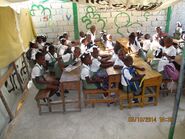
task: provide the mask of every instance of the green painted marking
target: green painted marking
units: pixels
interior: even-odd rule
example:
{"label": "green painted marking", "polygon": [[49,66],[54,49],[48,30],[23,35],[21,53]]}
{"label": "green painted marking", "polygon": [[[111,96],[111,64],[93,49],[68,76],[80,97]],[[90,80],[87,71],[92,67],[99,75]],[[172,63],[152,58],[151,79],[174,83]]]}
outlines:
{"label": "green painted marking", "polygon": [[79,39],[79,34],[78,21],[78,13],[77,4],[76,3],[72,3],[73,11],[73,19],[74,23],[73,21],[74,27],[74,37],[75,39]]}
{"label": "green painted marking", "polygon": [[146,11],[143,16],[145,17],[146,21],[148,21],[150,14],[148,11]]}
{"label": "green painted marking", "polygon": [[88,6],[86,9],[86,15],[82,17],[81,21],[86,24],[86,29],[90,29],[90,28],[92,24],[92,20],[95,19],[97,23],[103,24],[102,25],[101,31],[102,29],[103,31],[106,25],[105,21],[101,16],[101,15],[96,12],[95,7]]}
{"label": "green painted marking", "polygon": [[165,32],[168,33],[169,32],[170,24],[171,17],[172,13],[172,8],[170,7],[172,6],[168,7],[167,12],[167,18],[166,23]]}
{"label": "green painted marking", "polygon": [[[134,25],[139,26],[144,26],[142,24],[137,21],[138,22],[132,22],[134,23],[131,22],[130,15],[125,12],[121,12],[115,16],[114,21],[115,24],[117,28],[117,33],[122,36],[124,36],[122,32],[121,33],[120,29],[126,27],[127,28],[127,32],[130,33],[129,28],[130,27]],[[127,22],[125,24],[121,25],[118,24],[118,21],[120,21],[120,18],[118,17],[123,16],[125,17],[126,15],[126,19],[127,18],[125,22]]]}
{"label": "green painted marking", "polygon": [[31,16],[35,16],[35,10],[41,10],[41,14],[44,15],[48,12],[48,15],[50,19],[52,16],[51,11],[52,10],[48,8],[43,6],[44,5],[38,4],[40,5],[34,4],[32,4],[30,12]]}

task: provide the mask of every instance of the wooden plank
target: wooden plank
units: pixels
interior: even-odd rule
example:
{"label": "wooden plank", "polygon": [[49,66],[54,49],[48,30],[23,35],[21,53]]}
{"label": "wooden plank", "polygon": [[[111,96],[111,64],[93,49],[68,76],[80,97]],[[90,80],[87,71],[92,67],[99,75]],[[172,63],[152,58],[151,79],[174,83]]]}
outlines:
{"label": "wooden plank", "polygon": [[0,89],[0,97],[5,107],[6,111],[7,111],[10,118],[10,121],[12,121],[14,117],[8,105],[8,104],[5,99]]}
{"label": "wooden plank", "polygon": [[0,82],[0,89],[4,84],[5,82],[13,72],[14,71],[14,67],[12,66],[10,67],[9,67],[8,71],[1,77]]}

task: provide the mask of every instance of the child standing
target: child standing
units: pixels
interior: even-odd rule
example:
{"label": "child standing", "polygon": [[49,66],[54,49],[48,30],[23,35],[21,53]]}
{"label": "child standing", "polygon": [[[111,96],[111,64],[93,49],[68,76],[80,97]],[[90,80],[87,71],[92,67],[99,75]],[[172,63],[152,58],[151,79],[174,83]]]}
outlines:
{"label": "child standing", "polygon": [[143,40],[143,50],[146,54],[150,48],[151,44],[150,35],[149,34],[145,34],[144,37],[145,40]]}

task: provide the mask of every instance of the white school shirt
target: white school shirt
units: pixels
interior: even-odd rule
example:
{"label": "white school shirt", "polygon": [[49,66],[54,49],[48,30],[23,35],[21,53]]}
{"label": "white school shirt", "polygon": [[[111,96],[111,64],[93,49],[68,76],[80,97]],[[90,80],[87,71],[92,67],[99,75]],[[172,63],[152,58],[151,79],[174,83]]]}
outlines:
{"label": "white school shirt", "polygon": [[149,50],[151,45],[151,41],[149,40],[144,40],[143,43],[143,50],[148,51]]}
{"label": "white school shirt", "polygon": [[95,37],[96,32],[94,32],[94,34],[90,31],[89,31],[86,33],[91,35],[91,40],[93,43],[93,45],[96,38],[96,35]]}
{"label": "white school shirt", "polygon": [[67,48],[68,48],[68,46],[60,44],[58,47],[58,48],[57,52],[59,56],[62,56]]}
{"label": "white school shirt", "polygon": [[80,75],[82,80],[86,80],[86,77],[91,77],[91,76],[90,72],[91,74],[90,70],[90,66],[83,64],[82,63],[81,74]]}
{"label": "white school shirt", "polygon": [[[126,81],[125,81],[125,78],[129,80],[131,80],[132,79],[132,75],[130,73],[128,69],[124,69],[124,76],[123,76],[123,74],[121,75],[121,83],[123,86],[128,86]],[[126,64],[123,68],[127,68]],[[124,77],[125,77],[125,78]]]}
{"label": "white school shirt", "polygon": [[101,62],[97,59],[99,58],[92,58],[92,63],[90,67],[92,72],[97,72],[100,68]]}
{"label": "white school shirt", "polygon": [[40,52],[39,49],[35,48],[32,48],[31,55],[31,59],[34,60],[36,59],[35,56],[37,53],[38,52]]}
{"label": "white school shirt", "polygon": [[119,56],[115,53],[114,52],[111,58],[111,61],[115,62],[118,57]]}
{"label": "white school shirt", "polygon": [[86,47],[83,43],[80,45],[81,53],[82,55],[87,49],[87,45]]}
{"label": "white school shirt", "polygon": [[108,40],[105,42],[105,47],[110,50],[111,50],[115,47],[113,47],[113,42]]}
{"label": "white school shirt", "polygon": [[36,63],[32,70],[31,76],[33,80],[34,79],[37,77],[42,76],[42,72],[44,69],[44,67],[43,66],[38,64],[39,63]]}
{"label": "white school shirt", "polygon": [[128,44],[128,45],[131,49],[133,53],[134,53],[138,52],[141,47],[139,42],[137,41],[136,40],[137,45],[135,45],[135,43],[129,45],[129,41]]}
{"label": "white school shirt", "polygon": [[167,54],[169,56],[176,56],[176,51],[177,51],[175,47],[173,45],[167,48],[165,46],[163,49],[163,52]]}
{"label": "white school shirt", "polygon": [[37,43],[39,49],[43,50],[43,48],[45,44],[44,42],[40,43]]}
{"label": "white school shirt", "polygon": [[125,65],[123,61],[118,57],[115,62],[114,65],[115,67],[115,65],[122,66],[124,67]]}
{"label": "white school shirt", "polygon": [[49,51],[45,56],[45,60],[49,62],[49,63],[53,62],[52,59],[55,58],[56,59],[57,58],[57,54],[55,53],[54,52],[54,57]]}

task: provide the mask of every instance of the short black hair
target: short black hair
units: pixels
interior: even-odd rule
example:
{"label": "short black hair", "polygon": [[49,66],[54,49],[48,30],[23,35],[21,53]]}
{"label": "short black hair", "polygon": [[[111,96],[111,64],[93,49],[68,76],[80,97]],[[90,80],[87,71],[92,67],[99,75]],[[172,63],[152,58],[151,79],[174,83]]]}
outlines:
{"label": "short black hair", "polygon": [[44,56],[42,52],[37,52],[35,56],[36,60],[37,60],[42,57]]}
{"label": "short black hair", "polygon": [[150,35],[149,34],[145,34],[144,37],[146,39],[150,39]]}
{"label": "short black hair", "polygon": [[54,46],[52,45],[49,46],[49,51],[54,50]]}
{"label": "short black hair", "polygon": [[83,63],[85,59],[89,56],[91,55],[88,53],[83,53],[80,58],[81,58],[82,63]]}

